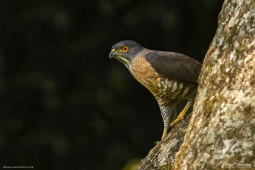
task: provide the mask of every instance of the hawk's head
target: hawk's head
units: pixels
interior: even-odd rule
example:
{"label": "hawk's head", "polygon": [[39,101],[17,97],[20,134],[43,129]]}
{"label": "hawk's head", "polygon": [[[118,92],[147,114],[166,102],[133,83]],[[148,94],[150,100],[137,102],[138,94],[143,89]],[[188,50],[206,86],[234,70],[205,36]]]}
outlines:
{"label": "hawk's head", "polygon": [[130,63],[132,60],[132,59],[136,57],[138,53],[142,51],[145,48],[141,46],[141,45],[134,41],[130,40],[123,40],[125,41],[121,41],[112,46],[112,49],[109,55],[110,58],[115,58],[119,60],[121,62],[125,64],[125,65]]}

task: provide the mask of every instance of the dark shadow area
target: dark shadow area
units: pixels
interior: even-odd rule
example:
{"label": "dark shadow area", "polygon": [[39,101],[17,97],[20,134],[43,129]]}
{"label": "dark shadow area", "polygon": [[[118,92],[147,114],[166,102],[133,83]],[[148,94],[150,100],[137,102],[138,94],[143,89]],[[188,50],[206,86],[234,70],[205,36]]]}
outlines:
{"label": "dark shadow area", "polygon": [[220,11],[222,2],[213,0],[202,1],[182,0],[175,1],[163,0],[79,0],[75,1],[63,0],[40,1],[32,0],[23,0],[19,1],[9,0],[0,2],[0,94],[1,98],[0,131],[0,169],[4,166],[32,166],[37,170],[56,169],[67,170],[73,169],[80,170],[118,170],[123,168],[128,161],[144,158],[153,146],[153,142],[161,138],[163,127],[163,123],[158,106],[153,96],[141,85],[137,82],[123,65],[116,60],[110,60],[108,56],[112,45],[121,40],[132,39],[151,49],[177,52],[185,54],[202,62],[217,27],[217,18]]}

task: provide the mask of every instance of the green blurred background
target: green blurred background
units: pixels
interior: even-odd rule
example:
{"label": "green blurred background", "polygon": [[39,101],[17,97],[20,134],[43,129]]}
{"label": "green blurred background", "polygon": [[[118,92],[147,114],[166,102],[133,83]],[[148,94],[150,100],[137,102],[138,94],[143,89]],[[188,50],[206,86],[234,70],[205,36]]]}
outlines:
{"label": "green blurred background", "polygon": [[149,49],[180,52],[192,57],[202,62],[217,27],[217,19],[223,1],[217,0],[121,0],[47,0],[43,1],[35,0],[1,0],[0,5],[0,94],[1,98],[0,129],[0,169],[4,166],[32,166],[36,169],[43,170],[57,169],[66,170],[74,169],[79,170],[112,170],[127,169],[147,155],[150,149],[154,146],[153,142],[159,140],[162,134],[163,124],[158,106],[152,95],[136,81],[124,66],[116,60],[110,60],[108,56],[112,45],[119,41],[126,39],[135,40]]}

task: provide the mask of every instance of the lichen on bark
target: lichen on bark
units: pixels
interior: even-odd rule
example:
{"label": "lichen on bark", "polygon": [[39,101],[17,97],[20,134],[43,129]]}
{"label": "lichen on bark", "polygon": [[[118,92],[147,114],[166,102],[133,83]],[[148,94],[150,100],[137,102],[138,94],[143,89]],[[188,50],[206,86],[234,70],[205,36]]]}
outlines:
{"label": "lichen on bark", "polygon": [[205,58],[199,80],[199,88],[191,120],[183,143],[177,156],[173,169],[227,169],[231,167],[240,169],[251,168],[255,168],[255,80],[254,72],[255,68],[255,1],[249,0],[226,0],[223,5],[222,10],[219,16],[217,32],[210,46]]}
{"label": "lichen on bark", "polygon": [[[210,169],[255,169],[255,74],[255,0],[225,0],[218,18],[218,28],[206,55],[204,60],[203,65],[199,79],[199,86],[191,119],[188,128],[184,128],[186,133],[182,144],[178,153],[175,149],[166,147],[168,142],[173,142],[175,136],[168,136],[169,141],[165,141],[151,150],[147,157],[141,163],[139,168],[144,167],[144,169],[173,169],[177,170]],[[179,142],[183,140],[183,136],[179,138]]]}

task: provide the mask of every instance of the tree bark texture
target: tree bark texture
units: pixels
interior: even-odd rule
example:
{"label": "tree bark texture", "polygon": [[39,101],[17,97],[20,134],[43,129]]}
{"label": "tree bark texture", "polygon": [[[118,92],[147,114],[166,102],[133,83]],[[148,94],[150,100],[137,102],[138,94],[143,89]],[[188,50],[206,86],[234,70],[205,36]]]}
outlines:
{"label": "tree bark texture", "polygon": [[182,145],[174,163],[173,169],[177,170],[208,169],[255,169],[255,73],[255,0],[225,0],[219,16],[217,32],[210,46],[205,58],[199,80],[199,88],[194,107],[193,114]]}
{"label": "tree bark texture", "polygon": [[[145,159],[141,163],[138,168],[151,169],[199,170],[204,169],[255,169],[255,71],[255,0],[225,0],[218,18],[218,27],[214,38],[205,57],[199,80],[199,87],[195,102],[193,111],[188,128],[185,129],[186,134],[181,132],[178,140],[182,142],[183,136],[184,140],[178,152],[174,151],[173,142],[174,137],[168,135],[167,139],[153,148]],[[172,130],[178,132],[178,128]]]}
{"label": "tree bark texture", "polygon": [[137,169],[138,170],[164,170],[171,169],[172,166],[175,160],[175,156],[177,152],[178,152],[180,147],[183,142],[184,136],[186,132],[191,116],[191,114],[188,114],[187,116],[174,127],[171,130],[167,135],[165,139],[158,143],[141,162]]}

